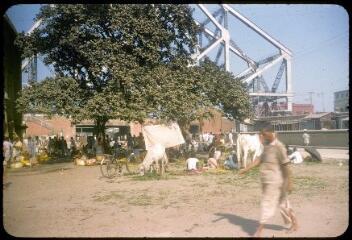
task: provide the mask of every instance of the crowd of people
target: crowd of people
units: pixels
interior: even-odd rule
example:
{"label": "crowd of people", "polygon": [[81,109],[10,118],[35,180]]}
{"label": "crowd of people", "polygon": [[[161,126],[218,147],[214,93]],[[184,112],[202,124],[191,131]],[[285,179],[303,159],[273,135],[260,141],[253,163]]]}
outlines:
{"label": "crowd of people", "polygon": [[31,159],[36,158],[40,154],[45,153],[53,157],[64,157],[73,156],[77,150],[76,142],[72,136],[68,141],[63,137],[53,136],[55,137],[35,136],[33,137],[29,136],[22,140],[16,136],[12,142],[8,137],[5,137],[3,144],[3,150],[6,164],[10,162],[14,162],[19,161],[21,156],[28,155],[28,158]]}
{"label": "crowd of people", "polygon": [[[49,157],[58,159],[63,158],[72,158],[77,154],[91,157],[95,156],[98,157],[104,154],[110,154],[116,157],[126,157],[127,152],[137,154],[145,149],[144,140],[142,134],[133,137],[129,134],[122,136],[111,137],[107,134],[104,142],[101,138],[82,136],[71,137],[66,139],[62,136],[37,136],[24,138],[22,142],[17,136],[13,142],[6,136],[3,143],[4,164],[18,161],[20,156],[27,154],[30,159],[36,158],[40,154],[45,153]],[[192,171],[201,169],[198,167],[199,160],[195,158],[195,154],[201,152],[208,152],[208,158],[202,168],[206,169],[218,167],[218,162],[226,146],[230,151],[223,164],[226,169],[238,169],[237,155],[234,149],[234,142],[232,132],[217,134],[210,132],[206,132],[202,134],[189,134],[185,136],[185,144],[177,151],[168,150],[168,154],[172,158],[179,154],[186,156],[186,160],[187,170]],[[295,149],[292,151],[288,151],[289,159],[295,164],[303,162],[302,155]]]}
{"label": "crowd of people", "polygon": [[[237,157],[236,153],[234,149],[234,143],[233,136],[232,132],[216,134],[205,132],[206,133],[195,135],[191,135],[191,134],[186,137],[186,147],[189,152],[188,157],[186,160],[186,169],[191,172],[202,172],[203,170],[214,169],[219,168],[219,161],[221,157],[224,153],[225,149],[230,149],[230,152],[226,158],[224,162],[224,167],[227,169],[236,169],[238,166]],[[208,152],[208,156],[204,163],[205,164],[200,164],[200,160],[196,156],[196,152]]]}
{"label": "crowd of people", "polygon": [[100,137],[76,136],[77,137],[64,138],[64,136],[29,136],[22,139],[16,136],[12,142],[8,137],[5,137],[3,143],[4,165],[14,162],[20,161],[22,156],[26,156],[30,160],[36,159],[39,154],[46,154],[49,158],[58,159],[68,159],[72,158],[76,155],[85,155],[89,157],[105,154],[111,154],[117,157],[122,155],[128,150],[132,151],[133,150],[144,149],[144,141],[142,135],[132,137],[130,134],[122,136],[111,137],[108,135],[105,136],[105,141]]}

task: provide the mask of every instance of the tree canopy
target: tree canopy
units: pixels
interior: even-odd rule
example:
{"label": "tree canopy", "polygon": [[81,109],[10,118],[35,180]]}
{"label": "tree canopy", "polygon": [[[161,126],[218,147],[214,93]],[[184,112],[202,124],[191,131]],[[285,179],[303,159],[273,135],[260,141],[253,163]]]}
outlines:
{"label": "tree canopy", "polygon": [[30,35],[20,34],[16,42],[23,52],[23,57],[29,57],[36,53],[44,56],[44,63],[54,66],[56,75],[37,83],[33,83],[23,89],[18,102],[21,110],[25,112],[41,112],[50,115],[57,114],[68,116],[77,121],[85,119],[94,119],[97,127],[103,129],[109,119],[118,119],[143,122],[148,117],[185,123],[209,113],[208,109],[215,106],[231,118],[242,119],[249,116],[249,98],[244,85],[230,74],[206,60],[199,66],[189,67],[196,43],[198,29],[192,18],[190,6],[185,5],[155,4],[135,5],[131,4],[68,5],[60,4],[53,7],[46,5],[41,8],[37,18],[42,20],[42,24]]}

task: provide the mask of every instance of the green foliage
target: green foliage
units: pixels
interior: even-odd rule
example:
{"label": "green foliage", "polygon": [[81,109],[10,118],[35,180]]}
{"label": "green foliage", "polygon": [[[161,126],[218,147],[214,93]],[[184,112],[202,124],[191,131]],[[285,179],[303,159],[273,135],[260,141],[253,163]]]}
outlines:
{"label": "green foliage", "polygon": [[216,65],[208,59],[205,59],[202,63],[199,70],[203,80],[206,84],[205,89],[206,94],[213,105],[219,110],[221,110],[224,115],[231,119],[245,120],[243,119],[253,116],[250,100],[249,96],[246,90],[246,84],[240,80],[235,78],[232,73],[228,72],[221,68]]}
{"label": "green foliage", "polygon": [[240,119],[248,116],[249,98],[242,83],[230,74],[220,69],[207,60],[200,67],[188,67],[192,62],[190,55],[194,53],[198,28],[192,19],[190,8],[186,5],[156,4],[132,5],[117,4],[75,5],[59,4],[54,7],[43,6],[36,18],[42,20],[42,25],[29,36],[21,33],[16,42],[23,52],[23,58],[38,53],[44,56],[44,63],[53,65],[57,75],[38,83],[34,83],[24,88],[19,100],[20,110],[24,112],[37,112],[70,116],[73,120],[94,119],[98,130],[103,132],[106,121],[116,118],[124,120],[143,122],[148,116],[167,121],[172,120],[184,125],[197,118],[207,116],[211,107],[217,107],[228,117]]}

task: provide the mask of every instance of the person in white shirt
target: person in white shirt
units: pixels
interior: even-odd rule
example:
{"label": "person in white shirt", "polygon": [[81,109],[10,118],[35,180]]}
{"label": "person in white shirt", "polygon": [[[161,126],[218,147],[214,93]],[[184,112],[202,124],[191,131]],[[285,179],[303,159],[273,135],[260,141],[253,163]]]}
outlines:
{"label": "person in white shirt", "polygon": [[197,158],[193,157],[189,158],[186,161],[186,166],[188,171],[195,171],[199,170],[197,168],[197,164],[199,161]]}
{"label": "person in white shirt", "polygon": [[229,132],[228,136],[230,145],[232,146],[233,144],[233,136],[232,132]]}
{"label": "person in white shirt", "polygon": [[193,151],[197,152],[198,150],[199,145],[198,144],[196,140],[194,139],[192,139],[191,142],[191,150],[193,147]]}
{"label": "person in white shirt", "polygon": [[304,143],[305,146],[308,146],[310,143],[310,135],[308,134],[306,129],[304,129],[304,132],[302,136]]}
{"label": "person in white shirt", "polygon": [[3,165],[6,166],[11,160],[12,155],[13,145],[10,141],[8,137],[5,137],[4,141],[3,142],[3,157],[4,155]]}
{"label": "person in white shirt", "polygon": [[211,132],[208,137],[208,143],[209,145],[213,143],[214,136]]}
{"label": "person in white shirt", "polygon": [[288,156],[291,162],[295,164],[298,164],[303,162],[303,158],[299,151],[298,151],[296,147],[293,149],[293,153]]}
{"label": "person in white shirt", "polygon": [[209,138],[209,134],[208,133],[204,133],[203,136],[203,140],[204,142],[208,142]]}

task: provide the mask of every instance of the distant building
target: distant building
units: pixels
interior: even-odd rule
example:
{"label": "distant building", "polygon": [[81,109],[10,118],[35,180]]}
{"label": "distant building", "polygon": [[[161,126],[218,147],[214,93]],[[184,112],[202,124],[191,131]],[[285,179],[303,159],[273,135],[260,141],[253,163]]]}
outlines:
{"label": "distant building", "polygon": [[310,114],[313,114],[314,112],[314,108],[313,104],[297,104],[293,103],[292,110],[292,115]]}
{"label": "distant building", "polygon": [[262,117],[255,120],[255,125],[254,130],[257,131],[263,127],[269,124],[277,131],[291,131],[307,129],[313,130],[328,129],[337,129],[336,122],[336,118],[334,113],[330,112],[325,112],[323,113],[317,113],[301,115],[282,116]]}
{"label": "distant building", "polygon": [[203,121],[199,121],[197,120],[192,122],[190,126],[190,131],[195,134],[198,133],[213,132],[211,133],[218,134],[228,132],[229,132],[236,129],[236,127],[235,122],[228,119],[222,116],[220,112],[219,112],[215,110],[213,112],[212,110],[213,117],[208,119],[204,119]]}
{"label": "distant building", "polygon": [[[292,115],[313,114],[311,113],[314,113],[314,108],[313,104],[303,104],[293,103],[292,106]],[[287,103],[284,102],[279,104],[280,109],[286,109],[287,107]]]}
{"label": "distant building", "polygon": [[302,128],[301,124],[302,120],[308,115],[291,115],[287,116],[280,116],[262,117],[255,120],[254,130],[257,131],[268,125],[271,125],[274,129],[276,131],[282,131],[301,130]]}
{"label": "distant building", "polygon": [[343,91],[339,91],[334,93],[334,111],[337,112],[348,112],[349,106],[349,90],[345,90]]}
{"label": "distant building", "polygon": [[49,118],[42,114],[24,114],[23,118],[27,128],[25,132],[25,137],[34,136],[52,136],[54,135],[63,136],[67,139],[74,136],[76,132],[75,129],[70,120],[64,117],[55,115]]}
{"label": "distant building", "polygon": [[336,124],[336,129],[349,129],[349,112],[342,112],[340,113],[335,113],[334,120]]}
{"label": "distant building", "polygon": [[301,129],[309,129],[313,130],[328,129],[336,129],[336,124],[334,120],[334,113],[332,112],[323,112],[321,113],[316,113],[307,115],[304,119],[302,119],[301,125]]}

